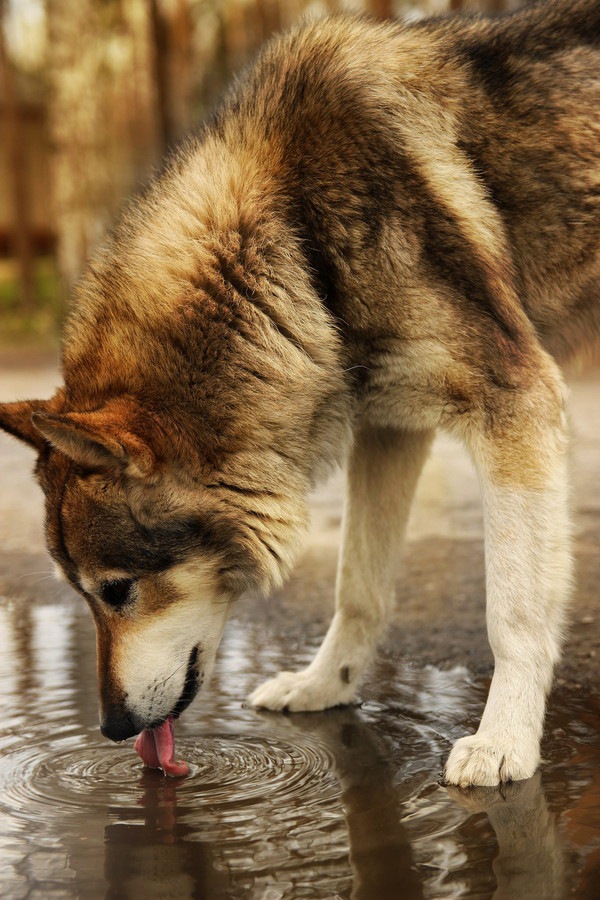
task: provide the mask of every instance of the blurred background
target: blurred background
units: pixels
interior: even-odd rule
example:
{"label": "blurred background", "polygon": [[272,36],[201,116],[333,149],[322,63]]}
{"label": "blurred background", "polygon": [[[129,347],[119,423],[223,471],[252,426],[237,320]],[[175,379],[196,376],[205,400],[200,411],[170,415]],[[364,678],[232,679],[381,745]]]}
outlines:
{"label": "blurred background", "polygon": [[380,17],[430,15],[459,9],[498,12],[522,5],[518,0],[0,0],[0,342],[4,345],[26,340],[55,340],[70,289],[79,276],[90,251],[110,225],[124,198],[146,179],[168,149],[209,111],[224,85],[270,35],[307,15],[321,15],[342,10],[361,11]]}

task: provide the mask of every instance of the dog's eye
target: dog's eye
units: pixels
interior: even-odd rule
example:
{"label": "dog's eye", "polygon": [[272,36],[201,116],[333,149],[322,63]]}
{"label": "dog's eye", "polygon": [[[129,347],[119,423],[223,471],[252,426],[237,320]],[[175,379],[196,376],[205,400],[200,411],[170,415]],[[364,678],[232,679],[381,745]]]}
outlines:
{"label": "dog's eye", "polygon": [[102,600],[109,605],[115,608],[121,608],[130,598],[131,590],[134,584],[134,579],[124,579],[107,583],[102,586],[101,591]]}

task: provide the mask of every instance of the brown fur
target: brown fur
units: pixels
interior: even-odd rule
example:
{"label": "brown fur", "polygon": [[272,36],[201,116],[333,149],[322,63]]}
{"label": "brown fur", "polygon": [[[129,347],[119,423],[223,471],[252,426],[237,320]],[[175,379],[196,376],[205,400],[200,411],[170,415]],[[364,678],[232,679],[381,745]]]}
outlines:
{"label": "brown fur", "polygon": [[[600,333],[600,1],[556,0],[498,19],[452,18],[402,25],[339,17],[301,27],[271,43],[198,135],[191,137],[129,209],[81,281],[68,319],[63,344],[64,389],[48,404],[5,406],[0,416],[3,426],[40,449],[39,475],[47,496],[49,547],[70,580],[89,600],[99,626],[99,650],[105,710],[125,704],[110,648],[135,612],[133,602],[107,613],[102,603],[102,584],[127,576],[135,581],[140,615],[155,615],[161,573],[203,555],[216,593],[230,599],[246,588],[267,589],[289,572],[305,521],[307,491],[348,449],[352,429],[425,435],[442,426],[464,439],[489,483],[503,489],[543,491],[552,481],[562,449],[563,385],[552,356],[564,361]],[[343,665],[336,677],[346,684],[351,669]]]}

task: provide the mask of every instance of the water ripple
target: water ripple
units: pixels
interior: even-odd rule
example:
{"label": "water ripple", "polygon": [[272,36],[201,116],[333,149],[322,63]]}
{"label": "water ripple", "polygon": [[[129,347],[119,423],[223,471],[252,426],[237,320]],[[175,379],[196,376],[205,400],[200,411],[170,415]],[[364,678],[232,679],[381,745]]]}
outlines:
{"label": "water ripple", "polygon": [[[161,856],[195,874],[199,858],[208,870],[227,873],[228,891],[241,891],[240,896],[263,896],[263,889],[295,884],[297,897],[342,895],[349,888],[348,836],[332,754],[317,742],[251,735],[213,735],[178,741],[178,752],[190,763],[191,775],[184,779],[166,778],[160,771],[146,769],[129,745],[115,745],[81,734],[14,747],[0,761],[0,817],[12,827],[3,827],[2,852],[18,859],[20,847],[29,870],[48,854],[48,845],[60,816],[62,839],[74,848],[70,858],[74,870],[80,868],[77,851],[104,855],[104,877],[108,884],[121,886],[161,848]],[[5,890],[18,892],[20,863],[14,862],[10,879],[5,875]],[[61,855],[59,875],[42,885],[49,892],[63,886],[66,876]],[[205,849],[199,855],[192,848],[201,844]]]}
{"label": "water ripple", "polygon": [[[191,773],[187,779],[177,782],[178,801],[185,803],[186,797],[200,798],[212,808],[258,802],[264,803],[269,796],[276,796],[278,804],[301,795],[306,806],[323,802],[323,790],[326,796],[339,795],[339,789],[332,773],[332,759],[327,750],[315,743],[294,744],[267,737],[206,736],[196,742],[180,741],[177,752],[190,763]],[[75,735],[48,743],[32,743],[15,749],[0,761],[0,808],[35,821],[54,814],[58,803],[65,813],[70,809],[77,811],[94,807],[104,810],[108,804],[123,801],[139,787],[146,770],[129,746],[112,745]]]}

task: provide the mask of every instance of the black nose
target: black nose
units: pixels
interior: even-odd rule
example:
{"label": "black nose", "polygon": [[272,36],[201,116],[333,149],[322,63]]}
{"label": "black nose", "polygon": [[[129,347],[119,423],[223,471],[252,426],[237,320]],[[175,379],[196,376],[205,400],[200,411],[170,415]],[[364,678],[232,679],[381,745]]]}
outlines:
{"label": "black nose", "polygon": [[101,724],[101,731],[104,736],[115,742],[122,741],[137,734],[141,729],[137,724],[133,716],[127,711],[126,707],[119,705],[112,705],[104,708]]}

